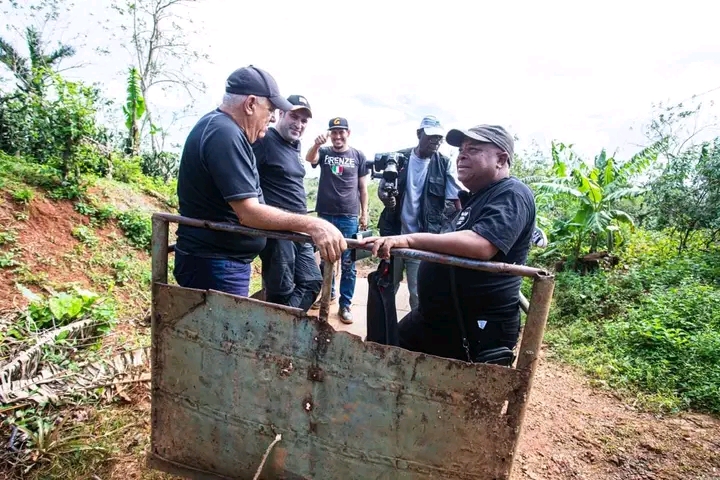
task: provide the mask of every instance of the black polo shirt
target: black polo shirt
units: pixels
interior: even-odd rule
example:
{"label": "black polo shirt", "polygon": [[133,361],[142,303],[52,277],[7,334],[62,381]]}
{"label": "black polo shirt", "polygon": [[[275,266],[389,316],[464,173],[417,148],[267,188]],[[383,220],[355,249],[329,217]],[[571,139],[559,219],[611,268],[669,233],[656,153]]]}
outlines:
{"label": "black polo shirt", "polygon": [[[490,260],[521,265],[526,262],[535,222],[535,205],[532,190],[514,176],[501,180],[472,195],[452,221],[445,225],[443,232],[470,230],[482,236],[498,248],[498,253]],[[515,320],[519,311],[519,291],[522,278],[517,276],[479,271],[456,267],[456,281],[460,303],[465,321],[470,323],[467,330],[471,333],[477,322]],[[449,266],[422,261],[418,273],[418,290],[420,309],[426,322],[437,323],[438,328],[455,329],[457,323],[450,285]]]}
{"label": "black polo shirt", "polygon": [[[180,161],[177,190],[180,215],[217,222],[227,222],[239,225],[239,220],[229,202],[249,198],[258,198],[260,203],[264,203],[254,153],[242,129],[225,113],[217,109],[202,117],[193,128],[187,138]],[[179,252],[210,258],[228,258],[249,262],[265,247],[265,238],[255,238],[232,233],[179,225],[177,232],[178,237],[176,247]]]}
{"label": "black polo shirt", "polygon": [[304,160],[301,155],[301,148],[300,141],[292,142],[286,141],[275,128],[269,128],[267,134],[252,145],[255,156],[260,177],[260,183],[266,204],[292,212],[303,214],[307,213],[306,193],[304,187],[304,181],[305,173]]}

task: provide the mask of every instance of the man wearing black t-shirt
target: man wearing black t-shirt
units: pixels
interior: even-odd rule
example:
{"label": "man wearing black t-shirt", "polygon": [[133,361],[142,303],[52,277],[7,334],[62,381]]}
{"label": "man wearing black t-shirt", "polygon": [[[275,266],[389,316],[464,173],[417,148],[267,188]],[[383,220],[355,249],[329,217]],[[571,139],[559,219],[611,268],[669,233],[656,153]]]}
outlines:
{"label": "man wearing black t-shirt", "polygon": [[[306,155],[306,159],[315,169],[319,164],[321,171],[317,195],[316,210],[319,217],[327,220],[337,227],[346,238],[353,238],[357,233],[359,228],[363,230],[368,226],[368,198],[367,185],[369,174],[364,153],[348,145],[350,130],[346,118],[337,117],[330,120],[328,128],[330,134],[318,136]],[[356,277],[355,265],[348,250],[343,254],[341,268],[339,314],[341,321],[348,324],[353,322],[350,308],[355,287]],[[331,141],[331,147],[322,147],[329,137]],[[332,297],[335,297],[335,286],[333,280]]]}
{"label": "man wearing black t-shirt", "polygon": [[[305,170],[300,141],[312,113],[307,99],[299,95],[291,95],[287,100],[292,106],[290,110],[280,113],[280,118],[274,127],[269,128],[267,134],[253,144],[260,178],[260,184],[266,204],[291,212],[299,214],[307,214],[306,195],[304,185]],[[299,308],[306,311],[311,307],[322,287],[322,276],[314,255],[312,244],[268,238],[266,246],[260,254],[262,261],[262,275],[267,301]]]}
{"label": "man wearing black t-shirt", "polygon": [[[470,190],[470,197],[463,200],[462,209],[438,234],[424,233],[366,239],[365,243],[373,243],[373,253],[382,258],[389,258],[391,248],[411,248],[476,259],[522,265],[526,262],[535,223],[535,206],[533,194],[527,186],[509,173],[514,148],[513,139],[503,127],[491,125],[479,125],[466,130],[451,130],[446,137],[447,143],[460,148],[457,160],[458,179]],[[467,334],[470,353],[472,359],[482,358],[482,352],[501,347],[513,348],[518,338],[520,314],[519,301],[520,277],[467,269],[422,261],[418,274],[419,306],[398,323],[400,347],[448,358],[467,360],[460,320]],[[457,316],[452,291],[452,277],[453,269],[461,319]]]}
{"label": "man wearing black t-shirt", "polygon": [[[267,230],[290,230],[309,234],[319,250],[321,257],[333,262],[338,260],[348,245],[338,229],[325,220],[287,212],[264,204],[255,158],[251,144],[264,136],[277,108],[288,111],[293,107],[280,93],[276,82],[270,74],[251,65],[235,71],[227,79],[222,105],[201,118],[188,135],[180,161],[177,189],[180,215],[215,222],[227,222]],[[265,238],[206,229],[180,224],[177,229],[174,274],[179,286],[201,289],[212,289],[242,296],[248,295],[252,261],[265,246]]]}

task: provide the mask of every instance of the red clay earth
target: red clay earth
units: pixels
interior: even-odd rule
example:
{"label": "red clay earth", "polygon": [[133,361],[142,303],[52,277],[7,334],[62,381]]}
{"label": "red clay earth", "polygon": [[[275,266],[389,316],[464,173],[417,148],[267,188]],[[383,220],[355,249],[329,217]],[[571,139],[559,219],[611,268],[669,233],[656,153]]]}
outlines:
{"label": "red clay earth", "polygon": [[[53,202],[45,198],[33,200],[27,207],[18,206],[11,198],[9,194],[4,194],[4,198],[0,206],[0,223],[4,226],[3,230],[14,229],[17,235],[16,245],[20,250],[14,259],[28,268],[31,273],[37,275],[41,273],[51,284],[56,284],[76,282],[84,287],[90,287],[90,282],[83,270],[62,259],[80,242],[71,235],[72,229],[79,225],[88,225],[88,219],[73,210],[72,204],[68,202]],[[0,269],[0,309],[21,308],[28,303],[15,286],[17,276],[12,272],[13,268]],[[16,220],[15,212],[25,212],[28,216],[27,220]],[[40,291],[36,286],[25,285],[33,290]]]}
{"label": "red clay earth", "polygon": [[[9,194],[4,193],[0,205],[0,224],[3,230],[13,229],[16,233],[17,239],[14,245],[1,247],[3,252],[15,247],[19,248],[14,260],[26,268],[38,281],[39,286],[26,282],[25,286],[36,292],[42,292],[42,285],[59,286],[66,286],[73,284],[94,290],[86,271],[97,271],[100,267],[88,265],[89,256],[72,251],[82,243],[72,236],[73,229],[81,225],[89,225],[89,218],[75,211],[71,202],[65,201],[56,202],[45,198],[36,198],[25,207],[13,201]],[[0,310],[23,308],[28,302],[14,285],[18,280],[18,272],[13,272],[17,267],[0,269]],[[100,242],[112,242],[111,235],[122,238],[122,232],[113,225],[93,229]],[[137,299],[129,299],[119,287],[114,292],[120,300],[137,302]],[[136,249],[135,255],[142,260],[146,260],[148,255]],[[19,212],[27,214],[26,220],[18,220],[15,215]]]}

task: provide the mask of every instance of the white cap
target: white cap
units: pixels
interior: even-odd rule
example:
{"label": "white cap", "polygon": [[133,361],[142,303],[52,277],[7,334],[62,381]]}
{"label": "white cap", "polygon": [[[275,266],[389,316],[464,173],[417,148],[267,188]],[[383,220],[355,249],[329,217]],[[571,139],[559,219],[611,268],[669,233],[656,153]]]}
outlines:
{"label": "white cap", "polygon": [[435,135],[440,136],[445,136],[445,132],[440,123],[438,119],[434,116],[429,115],[423,118],[419,127],[421,129],[425,132],[426,135],[431,136]]}

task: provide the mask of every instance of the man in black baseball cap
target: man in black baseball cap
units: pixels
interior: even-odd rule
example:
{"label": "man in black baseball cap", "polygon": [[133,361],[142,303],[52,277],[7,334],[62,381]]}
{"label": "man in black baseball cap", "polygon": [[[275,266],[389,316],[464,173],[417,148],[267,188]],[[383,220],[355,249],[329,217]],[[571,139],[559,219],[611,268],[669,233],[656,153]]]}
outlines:
{"label": "man in black baseball cap", "polygon": [[[466,130],[450,130],[446,137],[448,144],[459,147],[457,160],[458,178],[470,191],[470,196],[463,202],[461,211],[443,227],[440,234],[422,233],[394,236],[369,238],[364,241],[373,244],[373,253],[383,258],[389,258],[391,248],[412,248],[476,259],[522,265],[526,262],[535,223],[535,203],[531,190],[517,178],[510,176],[509,168],[514,150],[513,137],[502,127],[494,125],[478,125]],[[468,361],[510,364],[520,325],[519,293],[521,277],[455,267],[422,261],[418,273],[418,288],[419,306],[398,323],[400,347],[429,354]]]}
{"label": "man in black baseball cap", "polygon": [[252,65],[246,67],[240,68],[231,73],[227,80],[225,89],[226,93],[240,95],[252,95],[267,98],[276,108],[285,111],[292,109],[292,104],[281,95],[277,84],[273,77],[268,73]]}
{"label": "man in black baseball cap", "polygon": [[[270,123],[275,121],[275,109],[290,111],[294,105],[280,95],[277,84],[270,74],[252,65],[235,70],[227,79],[223,101],[220,107],[202,117],[188,135],[181,158],[177,187],[180,215],[216,222],[227,222],[259,229],[303,232],[309,234],[324,259],[336,262],[347,248],[347,244],[339,230],[328,222],[321,219],[307,216],[305,212],[291,213],[265,204],[254,152],[251,145],[264,136]],[[178,225],[174,275],[180,287],[212,289],[242,296],[248,296],[252,261],[266,245],[266,239],[182,225]]]}
{"label": "man in black baseball cap", "polygon": [[[315,168],[320,167],[320,175],[315,209],[319,218],[323,218],[335,225],[347,238],[354,238],[359,230],[366,230],[368,222],[368,186],[369,172],[364,152],[349,145],[348,140],[351,133],[347,119],[340,117],[332,117],[328,123],[328,132],[318,136],[306,154],[306,160]],[[351,307],[355,289],[357,274],[355,264],[352,260],[350,250],[343,254],[340,283],[339,314],[341,322],[348,324],[353,322]],[[335,286],[333,281],[332,298],[335,298]],[[327,147],[323,146],[329,138],[331,146]]]}
{"label": "man in black baseball cap", "polygon": [[328,130],[349,130],[349,125],[347,119],[340,117],[335,117],[329,121]]}
{"label": "man in black baseball cap", "polygon": [[[307,99],[301,95],[290,95],[287,100],[292,105],[289,110],[280,112],[279,119],[275,125],[269,128],[267,134],[252,145],[256,157],[261,186],[266,203],[289,212],[306,215],[307,209],[306,194],[304,186],[305,169],[301,151],[301,138],[312,115],[311,107]],[[298,308],[307,311],[312,305],[321,289],[322,277],[311,244],[269,238],[265,247],[261,253],[263,286],[266,301]]]}
{"label": "man in black baseball cap", "polygon": [[[511,166],[514,153],[514,141],[512,137],[503,127],[495,125],[478,125],[465,130],[453,129],[448,134],[448,144],[459,148],[466,139],[482,142],[494,145],[506,154],[508,166]],[[540,227],[536,225],[533,231],[531,243],[537,247],[543,248],[547,247],[548,241],[546,234]],[[472,180],[465,179],[467,182]]]}
{"label": "man in black baseball cap", "polygon": [[312,118],[312,113],[311,108],[309,103],[305,97],[301,95],[290,95],[287,99],[290,104],[291,104],[291,108],[286,111],[303,111],[307,112],[308,118]]}

